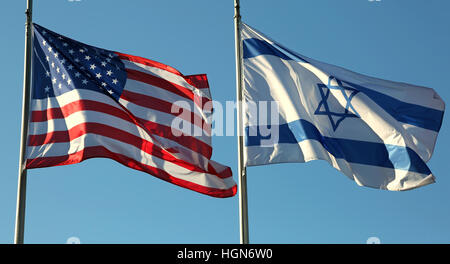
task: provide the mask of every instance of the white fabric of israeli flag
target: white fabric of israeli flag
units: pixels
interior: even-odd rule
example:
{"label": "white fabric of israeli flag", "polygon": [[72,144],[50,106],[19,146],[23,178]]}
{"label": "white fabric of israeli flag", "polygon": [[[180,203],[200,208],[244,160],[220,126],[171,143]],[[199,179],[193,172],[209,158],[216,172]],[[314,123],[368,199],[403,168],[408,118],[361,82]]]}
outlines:
{"label": "white fabric of israeli flag", "polygon": [[[305,162],[313,160],[324,160],[353,180],[359,185],[388,190],[406,190],[433,183],[435,179],[426,163],[431,157],[444,114],[445,104],[433,89],[370,77],[302,56],[282,46],[246,24],[241,23],[243,79],[244,122],[245,136],[244,158],[246,166],[293,162]],[[269,110],[261,112],[261,102],[273,102],[278,102],[279,110],[274,118],[267,118]],[[256,105],[258,110],[251,109]]]}

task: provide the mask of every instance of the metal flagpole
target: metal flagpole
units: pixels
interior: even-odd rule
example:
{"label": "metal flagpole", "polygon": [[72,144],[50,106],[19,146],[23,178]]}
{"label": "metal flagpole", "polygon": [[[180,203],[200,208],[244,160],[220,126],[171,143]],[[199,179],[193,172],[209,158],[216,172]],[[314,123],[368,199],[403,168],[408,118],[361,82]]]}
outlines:
{"label": "metal flagpole", "polygon": [[239,203],[240,225],[240,244],[249,244],[249,238],[248,215],[247,190],[246,168],[244,164],[243,149],[243,136],[242,134],[243,130],[242,107],[243,107],[242,100],[242,51],[240,29],[240,22],[241,18],[240,13],[240,5],[239,0],[234,0],[234,4],[235,14],[234,18],[235,28],[235,43],[236,63],[237,107],[237,126],[238,148],[238,163],[239,185]]}
{"label": "metal flagpole", "polygon": [[25,44],[24,67],[23,97],[22,106],[21,135],[20,149],[19,166],[18,181],[17,204],[16,214],[15,233],[14,244],[23,244],[24,240],[25,212],[26,193],[27,171],[25,167],[26,159],[25,160],[28,129],[29,104],[31,85],[31,74],[32,28],[32,0],[27,0],[25,32]]}

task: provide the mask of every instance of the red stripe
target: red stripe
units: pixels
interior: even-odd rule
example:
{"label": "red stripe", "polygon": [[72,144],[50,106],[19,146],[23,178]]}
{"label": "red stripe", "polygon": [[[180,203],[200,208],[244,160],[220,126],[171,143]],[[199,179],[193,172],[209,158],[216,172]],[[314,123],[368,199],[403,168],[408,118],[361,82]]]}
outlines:
{"label": "red stripe", "polygon": [[158,68],[172,73],[178,75],[182,77],[190,84],[197,88],[202,89],[209,88],[209,86],[206,74],[201,74],[184,76],[181,72],[172,67],[156,61],[137,56],[115,52],[119,57],[120,59],[138,63],[152,67]]}
{"label": "red stripe", "polygon": [[[55,131],[47,134],[35,135],[29,135],[28,142],[28,146],[38,146],[46,144],[54,143],[69,142],[77,138],[86,134],[95,134],[111,138],[133,146],[151,155],[170,162],[187,169],[193,171],[212,174],[208,171],[205,170],[183,160],[175,158],[172,154],[149,141],[117,128],[102,124],[86,122],[78,125],[66,131]],[[225,178],[231,176],[225,172],[213,174],[220,178]]]}
{"label": "red stripe", "polygon": [[210,160],[212,153],[212,147],[206,143],[194,137],[185,135],[176,136],[171,132],[176,130],[170,127],[153,122],[142,119],[137,120],[152,134],[158,135],[158,136],[166,138],[176,142],[181,145],[201,154],[202,155]]}
{"label": "red stripe", "polygon": [[55,108],[49,108],[45,110],[39,111],[32,111],[31,122],[42,122],[47,121],[53,119],[62,119],[69,116],[74,113],[80,111],[95,111],[100,112],[114,116],[128,121],[133,122],[129,115],[121,109],[108,104],[92,100],[87,100],[83,99],[81,100],[75,101],[65,105],[66,106]]}
{"label": "red stripe", "polygon": [[[203,118],[195,113],[184,108],[179,108],[180,112],[176,113],[172,113],[172,108],[173,104],[155,97],[150,96],[132,92],[125,90],[122,93],[120,98],[133,103],[137,105],[173,115],[183,119],[204,130],[209,134],[211,133],[211,126],[203,120]],[[187,117],[184,115],[180,115],[181,112],[186,113]]]}
{"label": "red stripe", "polygon": [[124,165],[134,169],[148,173],[161,179],[179,186],[201,193],[211,196],[222,198],[231,197],[235,195],[237,191],[237,186],[235,185],[228,189],[222,190],[222,189],[207,187],[174,177],[169,174],[164,170],[140,163],[124,155],[112,152],[101,146],[94,147],[87,147],[80,151],[73,154],[55,157],[51,157],[28,159],[26,169],[64,165],[75,164],[87,159],[97,157],[110,158]]}
{"label": "red stripe", "polygon": [[[72,114],[81,111],[87,111],[89,110],[108,114],[135,124],[135,120],[131,117],[123,110],[105,103],[89,100],[80,100],[68,104],[60,108],[52,108],[42,111],[33,111],[31,115],[31,122],[41,122],[53,119],[62,119],[68,117]],[[138,118],[135,119],[138,121],[149,134],[154,134],[174,141],[181,145],[201,154],[209,159],[212,154],[212,147],[206,143],[194,137],[185,135],[179,136],[175,136],[172,132],[172,128],[164,125]]]}
{"label": "red stripe", "polygon": [[185,80],[190,84],[197,88],[202,89],[209,88],[209,85],[208,80],[206,74],[196,74],[198,75],[193,75],[185,76]]}
{"label": "red stripe", "polygon": [[126,69],[127,74],[127,78],[148,84],[154,86],[161,88],[170,92],[191,100],[197,105],[202,108],[206,103],[212,101],[209,98],[196,95],[193,91],[185,87],[176,84],[169,81],[150,74],[145,73],[137,70],[130,69]]}
{"label": "red stripe", "polygon": [[157,68],[173,73],[180,76],[185,77],[179,71],[172,67],[159,62],[148,59],[142,57],[125,54],[117,52],[115,52],[119,57],[120,59],[138,63]]}

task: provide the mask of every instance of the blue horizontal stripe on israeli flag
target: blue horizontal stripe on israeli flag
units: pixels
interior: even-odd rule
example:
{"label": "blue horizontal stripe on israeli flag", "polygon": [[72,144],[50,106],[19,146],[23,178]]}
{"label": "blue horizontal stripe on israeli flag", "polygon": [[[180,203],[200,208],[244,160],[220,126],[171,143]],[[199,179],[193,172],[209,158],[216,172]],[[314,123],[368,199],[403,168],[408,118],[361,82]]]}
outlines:
{"label": "blue horizontal stripe on israeli flag", "polygon": [[[381,107],[394,118],[398,121],[404,123],[427,129],[438,132],[440,129],[442,124],[444,112],[442,111],[414,104],[404,102],[387,95],[362,86],[347,82],[348,81],[343,80],[366,95]],[[303,58],[281,46],[274,47],[269,42],[254,38],[243,39],[243,58],[246,59],[252,58],[261,55],[272,55],[280,58],[284,60],[291,60],[307,62],[305,58]],[[290,56],[288,56],[278,49],[284,49]]]}
{"label": "blue horizontal stripe on israeli flag", "polygon": [[[269,43],[265,41],[255,38],[249,38],[243,40],[243,59],[252,58],[261,55],[273,55],[285,60],[293,60],[297,61],[308,62],[305,58],[301,57],[297,54],[284,47],[280,46],[275,47]],[[289,56],[278,50],[280,49],[284,50]]]}
{"label": "blue horizontal stripe on israeli flag", "polygon": [[[347,139],[324,137],[313,124],[305,120],[298,120],[285,124],[279,125],[279,138],[278,143],[298,144],[300,142],[306,140],[316,140],[332,155],[337,159],[343,159],[348,162],[382,167],[410,171],[428,175],[432,173],[425,163],[413,150],[408,147],[398,146],[380,143],[362,141]],[[261,140],[270,139],[270,135],[266,137],[259,134],[260,129],[256,126],[246,127],[246,146],[261,146]]]}
{"label": "blue horizontal stripe on israeli flag", "polygon": [[261,55],[271,55],[279,57],[282,59],[287,60],[291,60],[291,58],[290,58],[273,46],[266,42],[255,38],[250,38],[248,39],[244,39],[243,42],[243,58],[246,59],[254,57]]}
{"label": "blue horizontal stripe on israeli flag", "polygon": [[369,97],[372,100],[398,121],[404,123],[438,132],[440,129],[442,124],[444,112],[442,111],[414,104],[403,102],[387,95],[353,83],[346,82]]}

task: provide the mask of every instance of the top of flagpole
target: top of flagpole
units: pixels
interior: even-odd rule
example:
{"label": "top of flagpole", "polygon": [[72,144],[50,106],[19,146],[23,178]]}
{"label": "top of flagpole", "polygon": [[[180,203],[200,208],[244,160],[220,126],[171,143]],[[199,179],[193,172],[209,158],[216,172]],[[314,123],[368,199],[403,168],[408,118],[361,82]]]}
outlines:
{"label": "top of flagpole", "polygon": [[32,7],[33,1],[31,0],[27,0],[27,8],[25,12],[26,16],[26,26],[29,27],[27,26],[31,25],[32,21]]}
{"label": "top of flagpole", "polygon": [[238,0],[234,0],[235,15],[234,18],[238,20],[239,23],[241,19],[240,10],[240,1]]}

